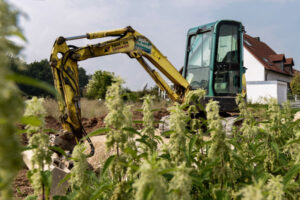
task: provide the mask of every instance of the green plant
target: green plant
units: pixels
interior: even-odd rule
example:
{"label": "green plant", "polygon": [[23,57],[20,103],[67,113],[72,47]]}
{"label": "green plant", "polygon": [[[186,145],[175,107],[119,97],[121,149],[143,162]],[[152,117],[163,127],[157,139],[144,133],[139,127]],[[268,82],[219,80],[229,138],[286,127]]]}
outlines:
{"label": "green plant", "polygon": [[292,92],[293,95],[300,95],[300,73],[295,73],[290,83],[290,85]]}
{"label": "green plant", "polygon": [[141,133],[145,138],[145,148],[149,150],[149,153],[152,153],[156,151],[157,149],[157,143],[155,136],[154,118],[153,113],[153,101],[154,97],[149,95],[147,95],[142,99],[144,99],[143,106],[142,104],[143,118],[143,125],[144,127]]}
{"label": "green plant", "polygon": [[51,178],[50,165],[52,161],[51,159],[52,151],[49,149],[50,145],[49,140],[49,136],[44,133],[44,118],[46,114],[46,111],[43,106],[44,99],[38,99],[36,96],[31,99],[26,101],[26,107],[24,115],[27,119],[31,119],[35,123],[27,124],[25,128],[26,128],[27,134],[29,138],[29,147],[32,148],[33,154],[31,161],[32,165],[32,169],[28,173],[28,177],[34,190],[34,193],[36,197],[40,196],[44,199],[49,199],[51,183]]}
{"label": "green plant", "polygon": [[133,185],[133,186],[136,190],[135,197],[136,200],[140,200],[149,199],[153,200],[160,199],[167,199],[167,183],[165,179],[160,172],[162,168],[161,162],[157,161],[155,154],[154,155],[150,157],[151,158],[144,161],[143,161],[139,169],[140,178],[136,179]]}
{"label": "green plant", "polygon": [[36,133],[31,137],[29,141],[29,145],[33,148],[33,154],[32,161],[31,159],[33,169],[28,172],[28,177],[30,180],[31,184],[34,189],[34,192],[36,196],[40,196],[44,199],[50,199],[51,175],[50,168],[52,151],[50,151],[49,146],[49,136],[45,134],[41,133]]}
{"label": "green plant", "polygon": [[22,115],[24,105],[19,92],[14,82],[8,79],[8,76],[12,74],[7,67],[9,62],[8,57],[11,55],[17,55],[21,49],[21,47],[16,45],[11,39],[14,37],[25,40],[25,39],[18,24],[19,11],[14,9],[10,4],[3,0],[0,0],[0,28],[1,26],[0,35],[0,131],[0,199],[12,199],[11,182],[21,166],[21,147],[19,143],[19,138],[16,134],[17,129],[15,125],[20,119]]}
{"label": "green plant", "polygon": [[91,192],[91,187],[89,187],[90,182],[89,181],[88,172],[87,174],[88,163],[86,159],[86,155],[84,153],[84,148],[83,144],[79,144],[74,147],[74,149],[72,155],[74,166],[72,169],[71,174],[70,182],[71,188],[74,194],[73,197],[74,200],[81,200],[88,199],[90,195],[89,193]]}
{"label": "green plant", "polygon": [[[128,156],[125,151],[129,149],[133,151],[136,149],[135,144],[133,140],[133,135],[130,131],[126,131],[125,128],[132,126],[132,117],[130,113],[130,107],[124,105],[124,103],[121,97],[121,83],[123,82],[120,78],[116,78],[113,83],[108,89],[106,96],[106,105],[109,111],[104,121],[105,121],[106,126],[110,128],[107,138],[106,144],[108,149],[115,149],[116,155],[110,167],[112,176],[114,181],[120,183],[118,186],[119,187],[127,184],[121,184],[121,182],[125,179],[127,171],[126,163],[128,162]],[[115,192],[119,193],[118,191],[123,190],[120,188],[113,193],[118,196]]]}
{"label": "green plant", "polygon": [[185,154],[187,147],[187,135],[188,133],[186,129],[187,122],[188,118],[186,114],[182,109],[178,103],[177,103],[172,107],[170,109],[171,114],[170,117],[170,128],[173,132],[171,135],[169,143],[169,151],[171,159],[179,166],[182,162],[186,162],[186,158]]}
{"label": "green plant", "polygon": [[32,99],[28,100],[25,101],[26,105],[26,108],[24,114],[25,117],[30,118],[34,120],[38,123],[34,124],[27,124],[25,127],[26,131],[27,129],[28,136],[30,136],[35,133],[42,132],[43,132],[44,127],[45,123],[44,119],[46,115],[46,111],[43,105],[44,105],[44,99],[42,98],[33,97]]}
{"label": "green plant", "polygon": [[[170,139],[167,141],[155,134],[153,115],[153,98],[149,96],[144,97],[144,102],[142,106],[144,128],[140,131],[132,128],[132,109],[124,104],[122,97],[121,80],[117,79],[108,89],[105,101],[108,111],[105,121],[107,128],[97,132],[108,131],[107,138],[107,149],[112,151],[112,155],[104,162],[98,176],[87,169],[87,163],[83,145],[77,145],[72,155],[74,166],[70,175],[71,190],[64,196],[55,198],[72,199],[212,199],[292,199],[300,197],[300,187],[299,138],[300,128],[298,123],[292,121],[293,116],[289,103],[279,106],[276,101],[271,100],[265,109],[264,118],[257,120],[250,111],[242,96],[238,95],[236,101],[241,112],[238,120],[242,120],[241,126],[234,127],[232,132],[229,136],[225,131],[217,102],[211,101],[205,107],[206,120],[195,118],[197,111],[205,109],[198,103],[204,97],[204,91],[197,91],[188,97],[187,103],[182,105],[176,104],[170,108]],[[32,145],[43,155],[49,149],[45,146],[41,149],[40,145],[46,142],[45,138],[39,142]],[[44,116],[44,112],[37,112],[40,105],[36,105],[32,110],[37,121],[43,122],[38,118]],[[31,138],[40,137],[40,134],[34,134]],[[35,98],[29,102],[40,102]],[[204,135],[209,136],[208,140],[204,140]],[[201,129],[204,123],[207,129]],[[46,155],[42,160],[46,163]],[[41,181],[45,186],[48,182]],[[37,131],[42,131],[42,129],[33,129]],[[36,171],[44,172],[40,169]]]}
{"label": "green plant", "polygon": [[86,97],[90,99],[105,99],[106,92],[108,88],[113,82],[113,80],[115,76],[114,74],[106,71],[99,71],[101,70],[97,71],[93,74],[86,87]]}
{"label": "green plant", "polygon": [[189,175],[191,169],[187,168],[185,163],[182,163],[181,165],[177,167],[175,173],[174,171],[174,176],[171,180],[169,184],[170,198],[170,199],[174,200],[178,199],[185,200],[189,200],[192,198],[190,192],[191,194],[192,186],[192,180]]}

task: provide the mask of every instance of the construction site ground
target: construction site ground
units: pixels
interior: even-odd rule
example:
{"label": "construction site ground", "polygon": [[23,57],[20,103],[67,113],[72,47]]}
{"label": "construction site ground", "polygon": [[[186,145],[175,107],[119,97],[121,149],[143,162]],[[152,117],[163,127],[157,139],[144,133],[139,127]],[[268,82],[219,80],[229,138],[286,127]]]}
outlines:
{"label": "construction site ground", "polygon": [[[27,178],[27,174],[28,170],[24,163],[22,170],[20,170],[13,183],[14,195],[17,199],[24,199],[27,195],[33,194],[33,190]],[[91,138],[94,144],[95,148],[95,155],[87,160],[96,171],[99,166],[112,152],[108,152],[107,153],[105,143],[106,138],[105,134],[100,136],[95,136]],[[89,119],[85,118],[82,119],[83,125],[88,134],[89,133],[100,128],[105,128],[104,120],[105,116],[100,116],[98,117],[94,117]],[[57,131],[61,129],[61,124],[55,118],[51,116],[47,116],[45,119],[47,129],[52,129]],[[155,121],[159,122],[163,117],[169,115],[169,112],[165,109],[160,109],[159,111],[155,111],[154,114]],[[134,110],[133,117],[133,121],[141,121],[143,117],[142,113]],[[27,134],[23,134],[21,138],[21,142],[24,146],[28,144],[28,139],[26,135]],[[134,123],[134,127],[138,130],[142,128],[142,124],[138,123]],[[294,116],[294,121],[300,119],[300,110]],[[53,132],[49,132],[46,134],[55,134],[55,131]],[[24,128],[24,126],[19,125],[20,128]],[[158,129],[158,122],[156,126]]]}
{"label": "construction site ground", "polygon": [[[14,197],[17,199],[24,199],[27,195],[33,194],[33,190],[27,177],[28,170],[24,163],[22,168],[17,175],[13,183]],[[88,119],[83,117],[82,122],[84,127],[87,133],[89,133],[100,128],[105,128],[104,120],[105,116],[98,116],[100,117],[95,117]],[[95,144],[96,152],[93,157],[100,157],[96,159],[99,161],[106,158],[108,154],[105,149],[105,135],[101,136],[97,136],[93,139],[92,139]],[[54,131],[46,134],[55,134],[55,131],[59,131],[61,129],[61,125],[59,121],[55,118],[51,116],[45,117],[46,129],[50,129]],[[162,109],[154,112],[155,121],[160,122],[161,118],[169,114],[169,113],[166,109]],[[143,117],[142,113],[134,110],[133,115],[133,121],[141,121]],[[28,138],[25,133],[21,137],[21,141],[22,145],[28,145]],[[134,123],[133,127],[140,130],[143,126],[139,123]],[[23,129],[24,127],[23,125],[19,125],[19,128]],[[95,167],[95,162],[93,164]],[[155,126],[158,127],[158,124]],[[91,161],[94,159],[90,159]]]}

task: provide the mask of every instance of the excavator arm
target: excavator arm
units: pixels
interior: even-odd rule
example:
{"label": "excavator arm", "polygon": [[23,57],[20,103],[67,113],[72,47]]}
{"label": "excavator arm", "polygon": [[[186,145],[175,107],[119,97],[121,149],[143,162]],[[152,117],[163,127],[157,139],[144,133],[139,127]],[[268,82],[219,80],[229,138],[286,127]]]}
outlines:
{"label": "excavator arm", "polygon": [[[60,37],[55,41],[50,58],[50,63],[54,79],[55,86],[59,94],[59,106],[61,114],[61,118],[63,129],[68,132],[72,133],[79,139],[86,134],[83,128],[81,121],[80,96],[78,74],[78,61],[82,61],[90,58],[103,56],[120,53],[126,53],[129,57],[137,60],[152,78],[162,91],[163,89],[173,101],[181,102],[186,94],[189,90],[189,84],[161,52],[154,46],[150,40],[130,27],[125,27],[127,28],[91,33],[84,35],[66,38]],[[84,38],[91,39],[103,38],[106,37],[118,37],[101,43],[85,46],[79,48],[65,43],[68,41]],[[146,59],[150,62],[175,85],[182,89],[176,91],[170,87],[157,71],[153,69],[147,64]]]}

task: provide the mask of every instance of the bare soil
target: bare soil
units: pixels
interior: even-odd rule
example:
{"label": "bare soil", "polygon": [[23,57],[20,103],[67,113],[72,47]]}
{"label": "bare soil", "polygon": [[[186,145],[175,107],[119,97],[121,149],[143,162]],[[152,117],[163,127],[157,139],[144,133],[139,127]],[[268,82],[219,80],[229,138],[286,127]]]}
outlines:
{"label": "bare soil", "polygon": [[27,175],[28,169],[24,169],[26,168],[20,170],[15,178],[14,182],[13,183],[14,197],[17,199],[23,199],[29,195],[33,194],[34,191],[30,184],[29,180],[27,179]]}
{"label": "bare soil", "polygon": [[[91,132],[100,128],[104,128],[105,127],[104,118],[107,116],[105,115],[97,117],[95,117],[89,118],[91,119],[83,118],[82,119],[82,123],[87,133]],[[47,116],[45,119],[46,124],[46,128],[58,131],[59,130],[62,128],[60,122],[55,119],[55,118],[51,116]],[[169,111],[166,110],[166,109],[162,109],[154,112],[154,117],[155,121],[159,122],[159,120],[163,117],[167,115],[169,115]],[[133,111],[133,122],[142,121],[143,115],[141,112],[137,111]],[[142,124],[138,123],[134,123],[134,128],[140,129],[142,128]],[[156,128],[158,127],[158,123],[155,124]]]}

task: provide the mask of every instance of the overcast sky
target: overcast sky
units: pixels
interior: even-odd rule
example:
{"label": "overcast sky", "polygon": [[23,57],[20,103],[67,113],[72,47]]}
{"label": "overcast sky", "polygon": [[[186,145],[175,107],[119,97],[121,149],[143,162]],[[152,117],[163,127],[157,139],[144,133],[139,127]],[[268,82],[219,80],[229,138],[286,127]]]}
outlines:
{"label": "overcast sky", "polygon": [[[53,43],[58,36],[73,36],[98,31],[125,27],[129,25],[150,39],[173,64],[178,69],[183,66],[187,29],[221,19],[233,19],[242,22],[248,34],[259,37],[278,53],[284,53],[286,57],[293,57],[296,68],[300,70],[300,47],[299,43],[300,29],[300,0],[295,0],[8,0],[27,15],[28,19],[21,18],[20,24],[28,41],[23,52],[24,59],[28,62],[38,61],[49,57]],[[91,59],[78,63],[90,74],[100,69],[114,72],[125,79],[127,87],[137,90],[143,88],[145,84],[154,85],[153,81],[138,63],[126,55],[113,55],[104,57]],[[79,46],[91,43],[93,41],[83,40],[84,41],[73,43]]]}

